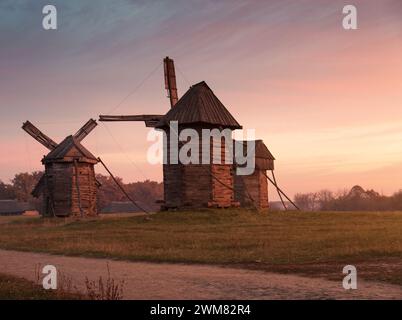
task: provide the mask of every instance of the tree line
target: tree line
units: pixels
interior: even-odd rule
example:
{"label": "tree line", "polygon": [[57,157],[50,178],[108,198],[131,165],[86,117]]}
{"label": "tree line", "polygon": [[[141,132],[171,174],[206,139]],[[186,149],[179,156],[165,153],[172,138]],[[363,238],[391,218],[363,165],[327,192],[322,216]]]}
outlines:
{"label": "tree line", "polygon": [[299,193],[295,195],[295,202],[302,210],[311,211],[387,211],[402,210],[402,189],[389,196],[382,195],[374,190],[365,190],[360,186],[356,185],[350,190],[343,190],[336,192],[324,189],[317,192],[305,193]]}
{"label": "tree line", "polygon": [[[38,182],[43,173],[40,171],[35,171],[30,173],[26,172],[16,174],[9,184],[0,180],[0,200],[9,200],[14,199],[24,202],[28,202],[39,208],[40,202],[30,194]],[[122,178],[117,177],[118,182],[122,185],[128,194],[134,199],[144,204],[149,208],[156,209],[160,207],[156,203],[157,200],[163,199],[163,184],[159,182],[148,180],[140,182],[128,183],[124,183]],[[100,210],[114,201],[128,201],[128,200],[118,187],[110,176],[106,176],[98,173],[96,176],[101,185],[97,192],[98,200],[98,209]]]}
{"label": "tree line", "polygon": [[[317,192],[305,193],[299,193],[295,195],[294,200],[298,207],[307,211],[373,211],[402,210],[402,189],[390,196],[382,195],[373,190],[365,190],[360,186],[355,186],[350,190],[343,190],[336,192],[324,189]],[[40,202],[30,194],[44,172],[39,171],[29,172],[16,174],[9,184],[0,180],[0,200],[5,200],[14,199],[25,202],[29,202],[39,209]],[[147,180],[141,182],[125,183],[122,178],[117,177],[118,182],[122,185],[131,198],[140,202],[151,209],[157,210],[159,206],[155,201],[163,199],[163,183]],[[95,176],[102,186],[98,189],[98,210],[100,211],[114,201],[129,201],[118,187],[110,176],[98,174]]]}

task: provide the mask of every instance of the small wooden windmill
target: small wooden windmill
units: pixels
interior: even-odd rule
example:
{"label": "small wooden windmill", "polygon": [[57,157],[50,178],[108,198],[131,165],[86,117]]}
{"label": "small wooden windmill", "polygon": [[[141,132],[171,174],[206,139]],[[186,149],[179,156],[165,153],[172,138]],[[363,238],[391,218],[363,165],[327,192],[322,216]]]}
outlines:
{"label": "small wooden windmill", "polygon": [[97,158],[80,143],[97,125],[96,120],[90,119],[84,126],[73,135],[66,137],[62,142],[58,144],[43,133],[31,123],[27,121],[23,124],[22,128],[36,140],[51,151],[43,157],[42,162],[45,167],[45,172],[31,194],[37,198],[42,197],[43,203],[42,214],[45,216],[93,216],[97,215],[97,210],[96,201],[98,184],[95,177],[94,165],[98,163]]}

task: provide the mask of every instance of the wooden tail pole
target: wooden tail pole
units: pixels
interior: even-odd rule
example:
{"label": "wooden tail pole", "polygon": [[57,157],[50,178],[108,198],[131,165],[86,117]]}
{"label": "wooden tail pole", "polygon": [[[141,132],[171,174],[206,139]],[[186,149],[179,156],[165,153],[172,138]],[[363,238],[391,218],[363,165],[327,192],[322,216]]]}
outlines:
{"label": "wooden tail pole", "polygon": [[96,159],[102,164],[105,169],[109,174],[113,180],[125,196],[138,208],[145,213],[149,214],[150,212],[141,207],[137,202],[133,200],[130,196],[124,189],[117,180],[105,164],[101,159],[101,158]]}
{"label": "wooden tail pole", "polygon": [[[283,200],[282,195],[279,191],[277,188],[277,192],[283,206],[286,212],[287,208]],[[277,183],[275,175],[273,170],[271,170],[272,174],[273,180],[277,186]]]}
{"label": "wooden tail pole", "polygon": [[264,174],[266,177],[277,189],[297,210],[301,211],[299,207],[285,194],[271,178],[265,173]]}

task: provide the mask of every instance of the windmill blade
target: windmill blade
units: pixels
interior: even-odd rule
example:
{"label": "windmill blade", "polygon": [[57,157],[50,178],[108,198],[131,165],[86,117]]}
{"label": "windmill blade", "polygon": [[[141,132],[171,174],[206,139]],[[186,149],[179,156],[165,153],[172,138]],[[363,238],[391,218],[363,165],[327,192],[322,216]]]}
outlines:
{"label": "windmill blade", "polygon": [[26,121],[27,122],[23,123],[22,129],[25,131],[30,135],[36,140],[50,150],[52,150],[56,148],[58,144],[50,138],[43,133],[30,122]]}
{"label": "windmill blade", "polygon": [[172,109],[177,102],[178,100],[178,95],[176,81],[175,69],[174,65],[174,61],[168,57],[167,56],[164,60],[164,69],[165,83],[165,87],[168,92],[168,96],[170,99],[171,107]]}
{"label": "windmill blade", "polygon": [[93,119],[90,119],[84,126],[75,133],[73,137],[80,142],[97,126],[97,122]]}

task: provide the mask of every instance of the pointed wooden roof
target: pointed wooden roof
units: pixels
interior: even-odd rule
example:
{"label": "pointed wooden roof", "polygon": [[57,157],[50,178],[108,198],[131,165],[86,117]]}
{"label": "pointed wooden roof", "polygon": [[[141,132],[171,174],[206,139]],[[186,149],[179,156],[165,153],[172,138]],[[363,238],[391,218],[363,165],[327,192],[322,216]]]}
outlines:
{"label": "pointed wooden roof", "polygon": [[254,144],[254,148],[251,152],[255,152],[255,158],[259,158],[271,160],[275,160],[275,158],[274,157],[265,144],[262,140],[234,140],[235,145],[236,144],[243,144],[243,148],[238,150],[239,152],[242,150],[244,156],[247,155],[248,147],[248,143],[253,142]]}
{"label": "pointed wooden roof", "polygon": [[190,88],[180,99],[174,106],[159,122],[156,126],[156,128],[160,128],[167,127],[171,121],[178,121],[179,125],[188,124],[206,124],[234,129],[241,129],[242,127],[235,119],[220,101],[206,83],[203,81],[190,87]]}
{"label": "pointed wooden roof", "polygon": [[274,162],[275,158],[274,157],[265,144],[262,140],[257,140],[251,141],[245,140],[243,141],[239,140],[235,140],[234,143],[236,144],[243,145],[242,148],[235,147],[233,151],[234,152],[235,162],[236,160],[236,155],[240,155],[247,156],[248,152],[248,144],[253,141],[254,145],[254,149],[251,150],[251,152],[254,152],[255,161],[255,165],[257,169],[266,170],[274,170]]}
{"label": "pointed wooden roof", "polygon": [[70,135],[66,138],[53,150],[46,156],[44,157],[43,162],[46,162],[60,160],[71,157],[72,158],[78,157],[87,159],[88,160],[97,162],[97,158],[87,149],[80,143],[77,139]]}

